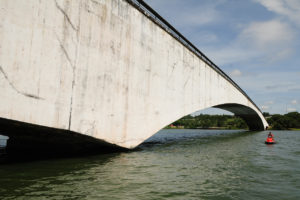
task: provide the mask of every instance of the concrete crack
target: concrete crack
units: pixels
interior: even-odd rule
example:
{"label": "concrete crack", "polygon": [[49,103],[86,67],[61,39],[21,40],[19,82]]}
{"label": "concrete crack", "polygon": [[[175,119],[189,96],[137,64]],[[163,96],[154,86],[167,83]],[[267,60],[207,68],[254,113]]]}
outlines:
{"label": "concrete crack", "polygon": [[71,130],[72,121],[73,103],[74,90],[75,86],[76,72],[76,68],[80,52],[80,36],[81,30],[80,32],[81,17],[80,12],[82,7],[80,2],[80,4],[78,18],[78,24],[77,29],[71,21],[65,10],[61,7],[59,5],[57,2],[57,0],[54,0],[57,8],[64,16],[65,18],[72,28],[72,29],[76,31],[77,40],[76,53],[75,59],[72,61],[68,53],[68,52],[62,42],[60,41],[58,36],[56,35],[58,42],[59,40],[60,47],[62,50],[69,63],[71,64],[72,68],[72,79],[71,92],[70,103],[69,118],[68,129]]}
{"label": "concrete crack", "polygon": [[59,43],[60,47],[62,50],[66,58],[73,69],[75,68],[75,67],[66,49],[62,42],[60,40],[57,34],[55,33],[56,38]]}
{"label": "concrete crack", "polygon": [[75,82],[75,74],[74,76],[75,72],[73,72],[72,88],[71,92],[72,91],[70,102],[70,107],[69,118],[69,122],[68,127],[69,125],[69,130],[71,130],[70,127],[71,129],[72,116],[73,102],[73,94]]}
{"label": "concrete crack", "polygon": [[74,31],[75,30],[77,33],[78,31],[78,27],[77,29],[71,21],[68,15],[62,7],[60,7],[56,0],[54,0],[57,8],[64,16],[65,18],[68,22]]}
{"label": "concrete crack", "polygon": [[17,89],[14,85],[9,79],[6,73],[3,69],[1,65],[0,66],[0,71],[3,75],[6,80],[9,84],[11,88],[19,94],[20,94],[27,97],[32,98],[39,100],[43,100],[44,99],[35,95],[26,93],[21,91]]}
{"label": "concrete crack", "polygon": [[[65,47],[62,42],[59,38],[55,31],[54,32],[54,33],[59,44],[61,49],[62,49],[63,53],[71,66],[72,70],[72,84],[71,89],[72,93],[70,101],[70,107],[69,116],[69,120],[68,127],[70,131],[72,118],[72,113],[73,97],[73,93],[75,82],[75,73],[76,65],[74,64],[73,63]],[[75,50],[78,51],[78,50],[79,49]]]}

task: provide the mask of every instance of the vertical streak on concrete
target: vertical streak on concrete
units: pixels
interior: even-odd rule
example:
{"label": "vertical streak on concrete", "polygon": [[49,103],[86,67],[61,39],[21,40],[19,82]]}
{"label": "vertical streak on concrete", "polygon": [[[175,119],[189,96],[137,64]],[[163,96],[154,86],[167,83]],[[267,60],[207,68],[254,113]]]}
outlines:
{"label": "vertical streak on concrete", "polygon": [[73,72],[71,94],[70,107],[69,120],[68,129],[71,130],[72,120],[73,103],[74,91],[76,75],[76,67],[78,64],[80,57],[80,50],[81,32],[80,26],[81,20],[80,21],[81,15],[81,11],[82,1],[80,0],[79,4],[78,13],[78,23],[76,31],[77,38],[76,53],[75,63],[73,68]]}
{"label": "vertical streak on concrete", "polygon": [[[129,100],[130,94],[130,81],[131,57],[131,50],[132,52],[131,45],[131,28],[130,26],[125,28],[126,41],[124,42],[125,44],[126,50],[127,50],[125,54],[126,58],[125,59],[125,73],[124,75],[126,88],[125,89],[125,93],[124,112],[124,123],[123,130],[122,139],[124,139],[127,137],[128,127],[128,121],[130,116],[129,109],[129,104],[130,98]],[[120,4],[118,4],[118,7],[120,7]],[[122,8],[117,8],[120,9]]]}

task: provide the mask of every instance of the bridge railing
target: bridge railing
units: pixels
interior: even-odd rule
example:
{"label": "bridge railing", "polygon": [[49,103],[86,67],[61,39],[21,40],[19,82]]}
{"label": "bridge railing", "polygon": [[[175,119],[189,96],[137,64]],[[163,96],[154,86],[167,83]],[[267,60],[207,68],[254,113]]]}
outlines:
{"label": "bridge railing", "polygon": [[125,0],[128,2],[140,11],[146,16],[163,29],[182,44],[196,55],[208,65],[212,68],[224,78],[227,80],[245,96],[261,113],[261,111],[259,108],[251,99],[234,81],[222,70],[215,64],[196,47],[187,39],[180,33],[170,24],[154,10],[147,4],[142,0]]}

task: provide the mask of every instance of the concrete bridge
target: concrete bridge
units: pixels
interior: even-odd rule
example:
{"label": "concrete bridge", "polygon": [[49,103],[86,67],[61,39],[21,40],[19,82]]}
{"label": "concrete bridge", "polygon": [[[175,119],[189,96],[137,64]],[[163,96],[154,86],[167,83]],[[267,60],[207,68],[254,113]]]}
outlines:
{"label": "concrete bridge", "polygon": [[63,146],[68,142],[78,146],[80,141],[95,142],[100,141],[129,149],[135,147],[167,125],[186,115],[205,108],[215,107],[227,110],[243,118],[252,130],[264,130],[268,125],[259,109],[241,88],[235,83],[219,68],[153,10],[142,1],[132,0],[80,0],[76,1],[60,0],[0,0],[0,134],[11,136],[9,142],[15,140],[19,146],[26,146],[22,141],[34,143],[42,147],[53,142]]}

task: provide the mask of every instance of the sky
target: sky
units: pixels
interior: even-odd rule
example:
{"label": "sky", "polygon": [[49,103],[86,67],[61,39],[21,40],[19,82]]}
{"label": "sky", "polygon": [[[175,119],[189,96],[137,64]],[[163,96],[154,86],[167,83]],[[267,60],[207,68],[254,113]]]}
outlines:
{"label": "sky", "polygon": [[268,112],[272,114],[284,114],[288,112],[296,111],[300,112],[300,0],[186,0],[143,0],[155,10],[189,40],[201,51],[224,71],[244,90],[263,112]]}

